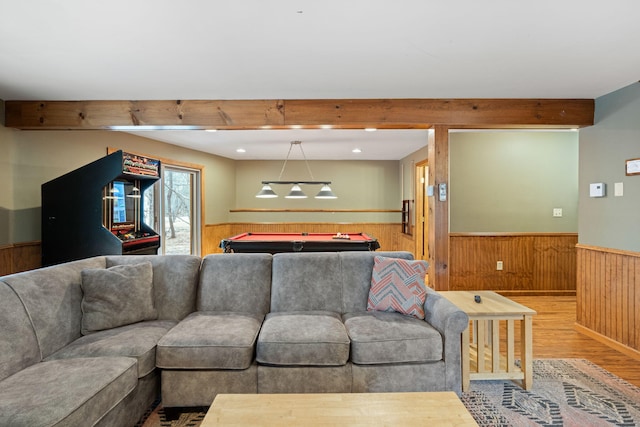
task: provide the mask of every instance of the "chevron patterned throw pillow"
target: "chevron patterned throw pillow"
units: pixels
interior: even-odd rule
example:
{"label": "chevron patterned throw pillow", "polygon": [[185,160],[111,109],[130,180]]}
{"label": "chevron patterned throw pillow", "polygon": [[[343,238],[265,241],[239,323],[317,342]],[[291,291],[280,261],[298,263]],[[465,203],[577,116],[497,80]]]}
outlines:
{"label": "chevron patterned throw pillow", "polygon": [[420,319],[424,319],[424,305],[426,298],[426,287],[424,279],[428,269],[428,262],[420,260],[407,260],[375,256],[367,307],[367,311],[391,311],[413,316]]}

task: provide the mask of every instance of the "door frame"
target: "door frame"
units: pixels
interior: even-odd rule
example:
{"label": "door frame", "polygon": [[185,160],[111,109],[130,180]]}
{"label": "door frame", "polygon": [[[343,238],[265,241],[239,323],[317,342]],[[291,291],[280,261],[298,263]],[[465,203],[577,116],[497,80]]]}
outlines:
{"label": "door frame", "polygon": [[428,185],[428,160],[423,160],[415,164],[415,213],[415,249],[416,259],[429,260],[428,235],[429,231],[427,198],[426,189]]}

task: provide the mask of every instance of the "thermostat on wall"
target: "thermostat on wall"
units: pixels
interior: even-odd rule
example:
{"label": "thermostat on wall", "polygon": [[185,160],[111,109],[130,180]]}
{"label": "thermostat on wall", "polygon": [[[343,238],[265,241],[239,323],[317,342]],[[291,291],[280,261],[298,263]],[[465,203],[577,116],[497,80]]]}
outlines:
{"label": "thermostat on wall", "polygon": [[604,183],[591,183],[590,186],[590,191],[589,196],[592,197],[605,197],[606,193],[606,184]]}

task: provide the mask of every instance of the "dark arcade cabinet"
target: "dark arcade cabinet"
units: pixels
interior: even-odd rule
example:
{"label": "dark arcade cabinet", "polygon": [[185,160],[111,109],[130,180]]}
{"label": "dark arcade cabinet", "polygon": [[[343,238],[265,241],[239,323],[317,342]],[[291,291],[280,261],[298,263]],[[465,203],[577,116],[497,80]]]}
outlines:
{"label": "dark arcade cabinet", "polygon": [[117,151],[109,155],[68,173],[42,185],[42,265],[46,266],[99,255],[156,254],[160,244],[160,235],[143,221],[144,203],[144,192],[156,183],[160,178],[160,161]]}

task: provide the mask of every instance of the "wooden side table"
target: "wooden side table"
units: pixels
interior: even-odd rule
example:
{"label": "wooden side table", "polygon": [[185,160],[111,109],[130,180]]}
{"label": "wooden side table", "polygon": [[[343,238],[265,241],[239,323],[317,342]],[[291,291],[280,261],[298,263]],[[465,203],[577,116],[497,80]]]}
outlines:
{"label": "wooden side table", "polygon": [[[470,380],[485,380],[502,379],[521,380],[524,389],[529,390],[532,385],[532,361],[533,357],[532,340],[532,317],[536,311],[515,302],[492,291],[440,291],[439,293],[468,314],[471,326],[462,333],[462,391],[469,391]],[[520,321],[520,345],[521,369],[515,365],[515,321]],[[506,349],[502,353],[500,347],[500,321],[506,321]],[[478,303],[474,299],[476,295],[480,296],[482,302]],[[473,339],[470,338],[473,330]]]}

